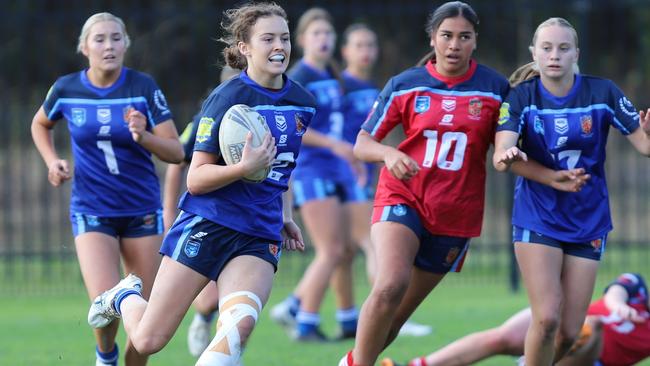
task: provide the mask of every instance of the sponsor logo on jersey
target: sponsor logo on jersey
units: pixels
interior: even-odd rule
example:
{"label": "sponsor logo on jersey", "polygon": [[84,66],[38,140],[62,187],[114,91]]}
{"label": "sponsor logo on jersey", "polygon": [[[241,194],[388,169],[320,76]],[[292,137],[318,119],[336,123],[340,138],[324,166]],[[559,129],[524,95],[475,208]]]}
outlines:
{"label": "sponsor logo on jersey", "polygon": [[407,210],[405,206],[400,204],[396,205],[395,205],[392,210],[394,215],[399,216],[404,216],[407,212]]}
{"label": "sponsor logo on jersey", "polygon": [[296,125],[296,133],[298,136],[302,136],[304,134],[305,130],[305,126],[302,120],[302,118],[300,114],[295,112],[294,117]]}
{"label": "sponsor logo on jersey", "polygon": [[445,265],[447,266],[451,266],[457,258],[461,250],[457,247],[452,247],[454,248],[450,248],[447,254],[445,261]]}
{"label": "sponsor logo on jersey", "polygon": [[281,250],[279,246],[275,244],[268,244],[269,252],[276,260],[279,260],[279,258],[281,254]]}
{"label": "sponsor logo on jersey", "polygon": [[170,113],[169,110],[166,99],[164,95],[160,89],[156,89],[158,90],[155,90],[153,96],[154,102],[156,106],[160,111],[163,115],[164,114]]}
{"label": "sponsor logo on jersey", "polygon": [[110,123],[112,117],[110,108],[98,108],[96,112],[96,115],[97,121],[103,124]]}
{"label": "sponsor logo on jersey", "polygon": [[503,103],[502,103],[500,108],[499,110],[499,114],[498,125],[502,125],[509,121],[510,117],[509,108],[509,103],[505,102]]}
{"label": "sponsor logo on jersey", "polygon": [[414,106],[414,112],[417,113],[422,113],[428,111],[430,107],[430,97],[428,96],[416,96]]}
{"label": "sponsor logo on jersey", "polygon": [[72,108],[71,111],[71,122],[75,125],[79,127],[83,126],[85,124],[86,120],[86,109],[84,108]]}
{"label": "sponsor logo on jersey", "polygon": [[602,239],[595,239],[590,242],[591,246],[594,248],[594,252],[599,252],[601,251],[602,243]]}
{"label": "sponsor logo on jersey", "polygon": [[287,136],[286,134],[282,134],[280,137],[278,144],[280,146],[286,146],[287,140]]}
{"label": "sponsor logo on jersey", "polygon": [[474,117],[475,118],[480,118],[482,109],[482,102],[480,98],[476,97],[469,99],[468,111],[470,118]]}
{"label": "sponsor logo on jersey", "polygon": [[592,128],[593,126],[592,119],[591,115],[582,115],[580,119],[581,128],[583,135],[583,137],[588,137],[592,135]]}
{"label": "sponsor logo on jersey", "polygon": [[184,248],[184,252],[186,256],[191,258],[197,256],[199,252],[201,246],[201,242],[197,240],[190,238],[185,244]]}
{"label": "sponsor logo on jersey", "polygon": [[544,123],[542,119],[539,115],[535,115],[533,124],[535,133],[543,135],[545,134],[544,127]]}
{"label": "sponsor logo on jersey", "polygon": [[639,116],[632,103],[624,96],[619,99],[618,104],[621,111],[627,115],[634,118],[635,119],[639,118]]}
{"label": "sponsor logo on jersey", "polygon": [[282,132],[285,132],[287,128],[287,124],[286,120],[284,116],[280,114],[276,114],[274,115],[275,119],[275,123],[278,130]]}
{"label": "sponsor logo on jersey", "polygon": [[199,122],[199,125],[197,129],[196,142],[202,143],[206,141],[211,137],[212,129],[214,123],[214,119],[207,117],[202,117]]}
{"label": "sponsor logo on jersey", "polygon": [[103,137],[107,137],[111,135],[110,132],[111,126],[109,125],[103,125],[102,127],[101,125],[98,133],[97,136]]}
{"label": "sponsor logo on jersey", "polygon": [[554,120],[554,128],[557,133],[561,134],[565,134],[567,133],[569,129],[568,120],[566,117],[556,117]]}
{"label": "sponsor logo on jersey", "polygon": [[565,145],[568,139],[568,137],[566,136],[561,136],[557,139],[556,143],[556,147],[560,147]]}
{"label": "sponsor logo on jersey", "polygon": [[439,124],[444,125],[452,125],[452,123],[454,116],[453,114],[445,114],[442,118]]}
{"label": "sponsor logo on jersey", "polygon": [[447,112],[451,112],[456,109],[456,100],[454,99],[443,99],[441,105],[443,110]]}

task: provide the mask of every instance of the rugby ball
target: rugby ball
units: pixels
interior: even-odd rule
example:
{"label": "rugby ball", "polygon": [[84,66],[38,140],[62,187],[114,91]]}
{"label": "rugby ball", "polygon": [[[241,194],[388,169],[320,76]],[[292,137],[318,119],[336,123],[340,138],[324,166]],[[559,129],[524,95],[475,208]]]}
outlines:
{"label": "rugby ball", "polygon": [[[243,150],[248,132],[252,132],[252,146],[256,147],[260,146],[266,134],[271,132],[264,118],[258,112],[246,105],[242,104],[236,104],[229,108],[222,119],[219,129],[219,144],[222,156],[227,165],[232,165],[238,163],[241,159]],[[244,180],[255,183],[259,183],[265,180],[270,171],[271,167],[266,167],[244,177]]]}

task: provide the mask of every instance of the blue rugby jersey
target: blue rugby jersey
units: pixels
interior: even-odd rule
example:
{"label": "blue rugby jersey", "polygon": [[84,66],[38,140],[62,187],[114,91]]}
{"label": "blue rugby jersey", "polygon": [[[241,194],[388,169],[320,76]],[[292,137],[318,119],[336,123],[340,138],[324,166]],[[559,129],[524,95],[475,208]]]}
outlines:
{"label": "blue rugby jersey", "polygon": [[626,136],[639,128],[639,118],[637,110],[616,85],[609,80],[583,75],[577,75],[571,90],[565,97],[556,97],[546,90],[538,77],[524,82],[513,89],[502,106],[497,129],[518,132],[521,137],[521,149],[532,159],[553,170],[584,168],[591,178],[579,193],[561,192],[542,184],[518,177],[515,188],[513,215],[513,224],[568,242],[584,242],[600,238],[612,229],[604,167],[607,141],[610,124]]}
{"label": "blue rugby jersey", "polygon": [[261,86],[249,78],[243,71],[239,76],[224,83],[213,91],[204,103],[198,117],[199,121],[194,150],[220,155],[218,133],[223,116],[232,105],[243,104],[250,106],[264,117],[276,142],[277,154],[270,173],[262,183],[257,184],[239,180],[214,191],[201,195],[192,195],[186,192],[181,199],[179,206],[183,211],[195,214],[222,225],[249,235],[275,240],[281,240],[282,218],[282,193],[287,190],[290,176],[295,167],[303,135],[313,118],[315,111],[315,100],[303,87],[284,76],[284,88],[278,91],[272,91]]}
{"label": "blue rugby jersey", "polygon": [[[316,114],[309,127],[336,140],[343,140],[344,120],[341,110],[343,103],[342,89],[339,82],[330,72],[318,70],[310,66],[301,60],[288,71],[288,75],[296,82],[300,84],[316,98]],[[330,149],[306,145],[302,145],[297,168],[294,175],[297,180],[309,177],[316,177],[327,178],[338,182],[342,164],[348,164],[333,153]]]}
{"label": "blue rugby jersey", "polygon": [[143,215],[160,209],[160,189],[150,152],[133,140],[124,117],[126,110],[132,107],[143,113],[147,119],[147,130],[151,131],[154,126],[172,118],[164,96],[152,78],[143,73],[123,67],[118,79],[111,87],[101,88],[92,85],[88,79],[85,70],[64,76],[58,79],[50,89],[43,105],[47,117],[54,122],[64,117],[68,122],[74,160],[74,175],[70,208],[72,212],[110,217]]}

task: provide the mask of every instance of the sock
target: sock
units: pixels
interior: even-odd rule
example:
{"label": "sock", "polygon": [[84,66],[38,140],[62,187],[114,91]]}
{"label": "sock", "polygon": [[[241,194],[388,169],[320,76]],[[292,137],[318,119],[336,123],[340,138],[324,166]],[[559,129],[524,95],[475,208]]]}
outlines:
{"label": "sock", "polygon": [[340,323],[341,329],[345,332],[355,332],[357,328],[358,316],[358,312],[357,307],[353,306],[345,309],[338,309],[336,312],[336,320]]}
{"label": "sock", "polygon": [[298,334],[302,336],[306,335],[315,331],[320,323],[320,315],[317,313],[312,313],[301,310],[297,312],[296,320],[297,322],[296,327]]}
{"label": "sock", "polygon": [[136,295],[141,296],[140,292],[136,290],[132,289],[123,289],[118,292],[112,305],[114,309],[118,314],[122,315],[121,310],[121,304],[124,299],[130,295]]}
{"label": "sock", "polygon": [[198,312],[195,313],[194,317],[196,318],[200,318],[203,322],[207,323],[211,323],[215,317],[217,312],[218,311],[213,311],[207,314],[203,314]]}
{"label": "sock", "polygon": [[427,366],[426,358],[425,357],[422,357],[411,360],[408,364],[408,366]]}
{"label": "sock", "polygon": [[119,352],[117,344],[115,344],[112,351],[104,353],[99,350],[98,346],[96,346],[96,357],[99,362],[106,365],[117,366],[119,357]]}
{"label": "sock", "polygon": [[284,300],[288,303],[289,307],[289,311],[291,315],[295,318],[296,317],[299,310],[300,303],[300,299],[294,295],[293,294],[288,297]]}

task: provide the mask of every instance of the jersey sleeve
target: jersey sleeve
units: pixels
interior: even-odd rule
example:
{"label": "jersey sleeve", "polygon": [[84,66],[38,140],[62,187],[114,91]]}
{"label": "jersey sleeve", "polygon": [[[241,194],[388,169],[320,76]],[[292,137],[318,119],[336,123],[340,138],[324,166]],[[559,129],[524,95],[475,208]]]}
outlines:
{"label": "jersey sleeve", "polygon": [[614,281],[606,287],[605,292],[613,285],[618,285],[624,288],[628,295],[628,299],[632,299],[640,297],[647,298],[648,294],[648,290],[646,286],[644,278],[640,275],[635,273],[623,273]]}
{"label": "jersey sleeve", "polygon": [[371,135],[378,141],[383,140],[394,127],[402,122],[402,115],[399,100],[395,98],[394,79],[390,79],[374,103],[365,122],[363,123],[362,128]]}
{"label": "jersey sleeve", "polygon": [[628,135],[636,130],[639,126],[639,113],[632,103],[614,83],[610,82],[610,98],[609,105],[613,107],[614,111],[614,116],[612,120],[612,125],[620,131],[624,135]]}
{"label": "jersey sleeve", "polygon": [[525,106],[525,100],[523,91],[524,84],[521,85],[510,90],[504,102],[502,103],[500,108],[496,131],[511,131],[521,133],[521,131],[525,122],[522,117]]}
{"label": "jersey sleeve", "polygon": [[162,91],[158,86],[153,79],[149,78],[149,82],[145,94],[145,98],[147,99],[147,103],[149,115],[148,116],[150,121],[151,127],[155,126],[162,122],[172,119],[172,115],[167,103],[166,99]]}
{"label": "jersey sleeve", "polygon": [[57,80],[49,89],[42,106],[43,106],[44,111],[50,121],[56,121],[62,118],[63,116],[62,110],[59,108],[60,104],[57,103],[61,95],[61,90],[59,81]]}
{"label": "jersey sleeve", "polygon": [[188,163],[190,162],[193,150],[196,137],[196,134],[198,126],[198,122],[192,119],[187,125],[180,136],[179,139],[183,147],[184,153],[185,151],[185,156],[184,160]]}
{"label": "jersey sleeve", "polygon": [[227,99],[221,96],[217,93],[213,93],[204,103],[200,112],[196,118],[198,122],[194,147],[194,151],[201,151],[211,153],[216,155],[220,155],[219,142],[218,138],[219,134],[219,129],[222,119],[226,112],[233,104]]}

